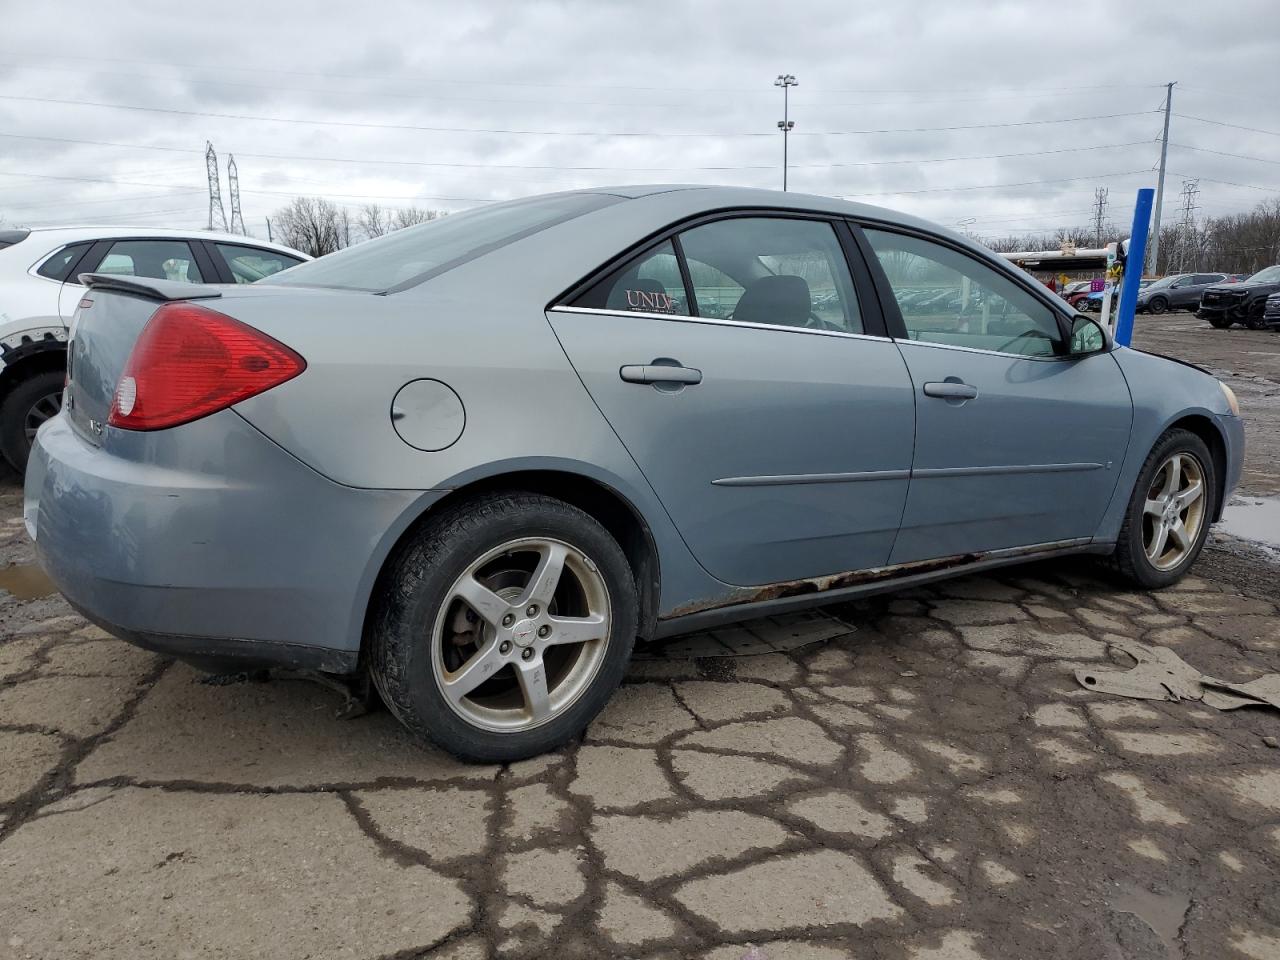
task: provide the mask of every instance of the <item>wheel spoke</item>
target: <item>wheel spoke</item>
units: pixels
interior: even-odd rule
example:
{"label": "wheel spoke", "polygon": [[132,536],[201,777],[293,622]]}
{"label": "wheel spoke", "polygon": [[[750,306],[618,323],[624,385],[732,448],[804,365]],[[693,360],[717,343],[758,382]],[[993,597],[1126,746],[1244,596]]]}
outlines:
{"label": "wheel spoke", "polygon": [[549,605],[559,583],[568,553],[564,545],[557,543],[548,543],[542,553],[536,568],[518,604],[522,606],[536,603],[544,607]]}
{"label": "wheel spoke", "polygon": [[1170,459],[1166,468],[1167,472],[1162,491],[1163,495],[1170,496],[1176,493],[1181,482],[1182,472],[1182,454],[1175,454]]}
{"label": "wheel spoke", "polygon": [[465,576],[456,586],[455,595],[464,601],[478,615],[490,625],[499,626],[504,615],[510,610],[509,604],[490,589],[476,580],[474,576]]}
{"label": "wheel spoke", "polygon": [[1174,541],[1179,550],[1184,552],[1189,549],[1191,545],[1191,541],[1187,531],[1180,519],[1170,523],[1168,529],[1169,535]]}
{"label": "wheel spoke", "polygon": [[1156,562],[1164,552],[1169,534],[1169,525],[1162,520],[1157,520],[1153,525],[1151,540],[1146,551],[1149,561]]}
{"label": "wheel spoke", "polygon": [[1203,483],[1199,481],[1195,481],[1178,493],[1176,498],[1180,512],[1186,509],[1203,495]]}
{"label": "wheel spoke", "polygon": [[473,656],[457,671],[444,677],[442,685],[447,696],[454,701],[459,701],[500,670],[505,661],[498,651],[498,643],[491,641]]}
{"label": "wheel spoke", "polygon": [[524,702],[532,720],[539,721],[550,715],[551,707],[545,669],[540,657],[531,662],[515,661],[516,670]]}
{"label": "wheel spoke", "polygon": [[549,618],[552,631],[546,642],[550,645],[582,643],[604,638],[608,631],[608,623],[604,615],[595,614],[585,617]]}
{"label": "wheel spoke", "polygon": [[1162,516],[1164,509],[1164,502],[1160,500],[1147,499],[1145,503],[1144,508],[1144,513],[1153,516],[1158,517]]}

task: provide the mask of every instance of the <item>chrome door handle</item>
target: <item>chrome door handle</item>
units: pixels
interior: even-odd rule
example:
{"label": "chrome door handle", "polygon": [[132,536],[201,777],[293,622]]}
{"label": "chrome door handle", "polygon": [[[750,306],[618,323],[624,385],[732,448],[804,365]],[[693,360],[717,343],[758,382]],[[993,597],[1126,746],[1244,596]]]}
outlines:
{"label": "chrome door handle", "polygon": [[962,382],[950,381],[926,382],[923,386],[923,391],[926,396],[951,400],[967,400],[977,398],[979,392],[977,387]]}
{"label": "chrome door handle", "polygon": [[670,383],[688,385],[699,384],[702,380],[702,371],[677,365],[647,364],[645,365],[626,365],[621,367],[619,372],[622,380],[629,383],[646,384],[657,384]]}

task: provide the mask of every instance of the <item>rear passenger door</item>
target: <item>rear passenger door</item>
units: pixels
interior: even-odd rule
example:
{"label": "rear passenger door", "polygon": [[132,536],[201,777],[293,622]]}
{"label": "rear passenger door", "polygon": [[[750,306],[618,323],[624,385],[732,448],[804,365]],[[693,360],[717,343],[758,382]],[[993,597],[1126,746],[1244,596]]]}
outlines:
{"label": "rear passenger door", "polygon": [[548,312],[548,319],[588,390],[653,487],[696,558],[715,577],[730,584],[757,585],[879,566],[888,560],[904,505],[913,444],[914,399],[904,362],[894,344],[883,335],[883,323],[865,266],[849,271],[846,226],[821,219],[755,214],[714,218],[672,233],[586,282]]}
{"label": "rear passenger door", "polygon": [[125,238],[98,242],[79,271],[201,283],[216,281],[216,276],[201,245],[178,238]]}

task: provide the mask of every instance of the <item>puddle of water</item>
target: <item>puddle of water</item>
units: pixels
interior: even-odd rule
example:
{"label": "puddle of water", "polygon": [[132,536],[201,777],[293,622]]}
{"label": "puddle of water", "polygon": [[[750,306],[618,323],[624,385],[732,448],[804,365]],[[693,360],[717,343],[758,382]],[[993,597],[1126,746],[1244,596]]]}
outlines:
{"label": "puddle of water", "polygon": [[56,587],[37,563],[15,564],[0,569],[0,590],[6,591],[18,600],[30,600],[48,596],[56,592]]}
{"label": "puddle of water", "polygon": [[1120,893],[1113,897],[1110,904],[1114,911],[1128,913],[1143,921],[1160,938],[1166,949],[1166,956],[1171,959],[1183,956],[1178,940],[1178,933],[1191,903],[1190,898],[1178,893],[1163,895],[1157,894],[1135,885],[1122,884]]}
{"label": "puddle of water", "polygon": [[1217,529],[1230,535],[1280,551],[1280,499],[1249,497],[1237,497],[1230,502],[1225,509],[1222,521],[1218,524]]}

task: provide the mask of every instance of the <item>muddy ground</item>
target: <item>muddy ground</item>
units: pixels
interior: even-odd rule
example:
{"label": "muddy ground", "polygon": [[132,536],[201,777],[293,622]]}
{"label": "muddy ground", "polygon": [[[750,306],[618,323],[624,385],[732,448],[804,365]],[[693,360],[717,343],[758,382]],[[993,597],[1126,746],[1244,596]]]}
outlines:
{"label": "muddy ground", "polygon": [[[1122,637],[1169,648],[1208,674],[1239,681],[1280,670],[1280,585],[1267,551],[1217,534],[1192,578],[1159,595],[1120,591],[1084,561],[1039,564],[823,610],[829,640],[797,648],[793,621],[756,621],[733,635],[743,648],[787,651],[734,657],[689,656],[687,651],[636,662],[621,692],[578,744],[545,758],[505,767],[469,767],[409,742],[386,712],[339,720],[339,694],[308,681],[205,683],[195,671],[107,638],[42,589],[38,576],[9,571],[0,618],[0,958],[141,958],[269,956],[274,958],[707,957],[716,960],[971,960],[975,958],[1280,958],[1280,712],[1110,698],[1079,686],[1073,669],[1129,664],[1112,646]],[[1198,362],[1231,379],[1251,420],[1246,493],[1279,492],[1280,335],[1211,329],[1180,314],[1139,321],[1139,343]],[[16,486],[0,494],[0,562],[30,562]]]}

